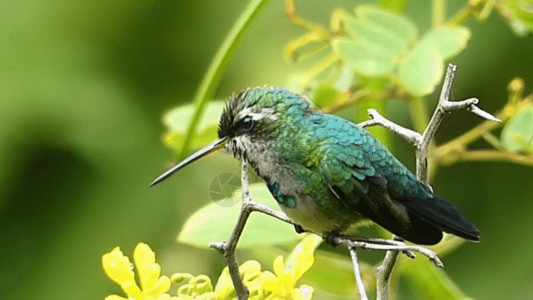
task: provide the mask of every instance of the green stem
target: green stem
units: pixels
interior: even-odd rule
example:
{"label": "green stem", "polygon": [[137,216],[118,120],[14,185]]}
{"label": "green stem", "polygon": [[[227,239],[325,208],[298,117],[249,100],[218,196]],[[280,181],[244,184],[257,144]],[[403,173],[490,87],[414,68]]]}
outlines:
{"label": "green stem", "polygon": [[183,158],[189,150],[191,143],[195,136],[198,125],[209,100],[212,98],[215,89],[218,85],[222,76],[241,41],[259,14],[270,0],[252,0],[241,14],[228,34],[213,59],[207,71],[204,75],[194,98],[196,109],[189,125],[181,148],[178,153],[178,158]]}
{"label": "green stem", "polygon": [[446,19],[446,0],[433,0],[432,3],[431,14],[432,12],[432,27],[435,28],[440,26],[444,24]]}

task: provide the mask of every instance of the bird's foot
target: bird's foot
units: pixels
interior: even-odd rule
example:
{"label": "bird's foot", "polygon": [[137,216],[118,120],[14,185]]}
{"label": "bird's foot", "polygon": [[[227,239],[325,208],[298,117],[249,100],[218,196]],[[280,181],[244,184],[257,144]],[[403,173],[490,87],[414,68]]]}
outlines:
{"label": "bird's foot", "polygon": [[299,234],[304,233],[307,231],[305,230],[304,230],[302,226],[297,224],[294,224],[295,231]]}
{"label": "bird's foot", "polygon": [[339,243],[337,242],[337,238],[341,238],[346,237],[336,232],[329,232],[331,233],[327,233],[325,237],[323,235],[323,237],[327,244],[332,245],[330,246],[336,247]]}

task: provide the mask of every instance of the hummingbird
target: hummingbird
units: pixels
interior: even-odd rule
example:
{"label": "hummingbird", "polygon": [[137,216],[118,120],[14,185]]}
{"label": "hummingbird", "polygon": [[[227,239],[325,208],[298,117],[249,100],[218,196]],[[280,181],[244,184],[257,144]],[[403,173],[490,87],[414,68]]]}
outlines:
{"label": "hummingbird", "polygon": [[224,148],[236,158],[246,161],[259,177],[263,179],[270,192],[281,208],[296,225],[296,230],[325,234],[338,234],[346,231],[352,224],[370,220],[397,236],[413,243],[430,245],[438,243],[446,232],[470,241],[479,241],[480,233],[474,224],[464,217],[455,204],[433,193],[430,187],[421,181],[398,160],[375,138],[363,128],[343,118],[311,109],[309,102],[302,96],[280,87],[258,87],[245,90],[230,97],[219,120],[218,139],[185,159],[164,173],[152,182],[152,186],[162,181],[189,164],[217,150]]}

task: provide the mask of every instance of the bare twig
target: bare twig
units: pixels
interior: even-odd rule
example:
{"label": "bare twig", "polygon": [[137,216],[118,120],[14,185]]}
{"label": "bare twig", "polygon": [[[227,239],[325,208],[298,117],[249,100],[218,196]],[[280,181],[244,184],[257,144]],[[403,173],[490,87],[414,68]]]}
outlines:
{"label": "bare twig", "polygon": [[422,139],[422,135],[417,132],[407,128],[401,126],[388,120],[382,116],[374,109],[369,109],[368,112],[371,120],[366,121],[358,124],[359,126],[364,127],[379,125],[388,129],[406,140],[410,143],[414,145],[420,144]]}
{"label": "bare twig", "polygon": [[210,244],[210,247],[214,248],[223,254],[225,260],[234,286],[236,291],[237,297],[240,300],[248,299],[249,292],[243,282],[239,269],[239,265],[235,253],[237,244],[251,211],[247,208],[247,204],[252,201],[249,196],[249,190],[248,185],[249,181],[248,177],[248,164],[243,160],[241,175],[241,184],[243,203],[238,220],[228,241],[220,242],[214,242]]}
{"label": "bare twig", "polygon": [[[357,248],[369,250],[376,250],[385,251],[392,250],[397,251],[418,252],[426,256],[438,267],[443,267],[442,262],[435,252],[421,246],[413,245],[408,245],[398,240],[381,240],[377,239],[371,242],[364,240],[352,239],[348,237],[342,236],[336,236],[328,239],[336,244],[343,245],[349,249],[353,248]],[[322,237],[326,238],[325,236]]]}
{"label": "bare twig", "polygon": [[241,211],[238,220],[230,237],[227,241],[221,242],[214,242],[210,243],[210,247],[217,249],[221,253],[222,253],[228,267],[228,270],[235,288],[238,300],[248,299],[249,293],[243,282],[239,269],[239,265],[236,256],[236,247],[248,218],[253,211],[258,211],[288,223],[294,224],[284,213],[275,210],[265,205],[252,200],[249,194],[249,185],[248,162],[242,161],[241,180],[242,202]]}
{"label": "bare twig", "polygon": [[428,147],[431,140],[434,136],[445,115],[454,110],[465,109],[478,116],[487,120],[498,122],[502,122],[500,120],[488,113],[475,106],[480,101],[476,98],[471,98],[461,101],[453,101],[452,93],[453,83],[455,78],[456,66],[451,64],[449,64],[439,99],[438,105],[433,114],[426,129],[423,134],[421,142],[415,145],[417,161],[416,174],[419,179],[427,183],[427,167]]}
{"label": "bare twig", "polygon": [[390,292],[389,294],[392,273],[398,256],[400,252],[392,250],[394,251],[387,251],[385,255],[384,259],[381,265],[377,269],[377,299],[388,300]]}
{"label": "bare twig", "polygon": [[351,257],[353,266],[354,274],[358,291],[360,299],[363,300],[368,300],[365,289],[360,270],[358,261],[357,248],[352,246],[349,250]]}
{"label": "bare twig", "polygon": [[[372,120],[359,124],[361,126],[380,125],[388,129],[401,136],[414,145],[416,152],[416,174],[419,179],[427,184],[428,149],[429,145],[444,117],[448,113],[454,110],[465,109],[478,116],[491,121],[501,122],[500,120],[476,106],[479,101],[477,98],[472,98],[461,101],[453,101],[452,94],[452,90],[456,69],[455,65],[449,64],[441,92],[438,104],[423,134],[421,135],[411,130],[407,129],[385,119],[374,110],[368,110]],[[387,253],[382,264],[378,268],[378,295],[378,299],[388,299],[391,275],[398,256],[398,250],[390,250]]]}

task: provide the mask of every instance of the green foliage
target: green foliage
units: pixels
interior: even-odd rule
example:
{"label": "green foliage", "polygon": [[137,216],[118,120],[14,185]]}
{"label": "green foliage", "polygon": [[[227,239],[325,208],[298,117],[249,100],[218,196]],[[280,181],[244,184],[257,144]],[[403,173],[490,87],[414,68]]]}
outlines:
{"label": "green foliage", "polygon": [[401,84],[408,92],[414,96],[424,96],[432,93],[442,78],[444,70],[444,60],[452,57],[465,48],[470,35],[470,31],[463,27],[448,28],[444,27],[440,27],[429,32],[413,47],[403,62],[399,66],[398,74]]}
{"label": "green foliage", "polygon": [[[189,104],[175,108],[167,112],[163,117],[163,122],[167,129],[163,139],[164,142],[168,147],[177,151],[182,147],[182,143],[186,135],[188,127],[192,120],[196,110],[196,106]],[[219,118],[225,105],[223,101],[211,101],[208,104],[197,127],[197,131],[196,136],[191,146],[197,148],[205,145],[212,141],[217,132]]]}
{"label": "green foliage", "polygon": [[465,48],[471,32],[465,27],[441,27],[431,30],[418,41],[418,31],[414,24],[407,18],[389,11],[370,6],[360,6],[356,8],[355,17],[347,17],[345,21],[350,37],[341,38],[334,42],[334,47],[341,57],[358,75],[376,77],[397,74],[400,86],[414,96],[423,96],[432,93],[443,76],[444,66],[444,61],[456,55]]}
{"label": "green foliage", "polygon": [[402,273],[406,278],[410,286],[419,294],[422,299],[433,299],[437,300],[440,299],[444,300],[451,299],[467,299],[468,297],[464,294],[453,280],[446,274],[445,270],[437,268],[432,264],[425,260],[420,260],[412,261],[405,261],[410,265],[405,267]]}
{"label": "green foliage", "polygon": [[502,10],[510,15],[508,20],[510,26],[514,31],[517,34],[521,36],[526,36],[529,32],[533,31],[533,0],[506,0],[502,2]]}
{"label": "green foliage", "polygon": [[517,152],[533,153],[533,105],[524,108],[511,118],[502,131],[501,138],[502,144],[506,149]]}
{"label": "green foliage", "polygon": [[[240,207],[239,202],[232,199],[225,199],[218,202],[211,203],[203,207],[190,216],[184,225],[178,237],[178,241],[198,247],[203,248],[207,248],[210,242],[226,240],[231,233],[240,212]],[[239,247],[243,248],[276,244],[282,244],[299,240],[299,236],[292,227],[273,218],[262,214],[254,214],[250,218],[246,225],[245,231],[239,244]],[[252,184],[250,187],[250,193],[254,200],[276,208],[277,204],[264,184]],[[227,207],[219,205],[222,203],[234,202],[235,205]],[[231,195],[236,199],[240,199],[240,194]]]}
{"label": "green foliage", "polygon": [[347,17],[346,24],[351,37],[342,38],[335,42],[335,48],[348,65],[358,74],[366,76],[383,76],[392,72],[399,61],[401,55],[414,40],[418,35],[417,30],[410,20],[393,13],[370,6],[359,6],[355,12],[355,17]]}

